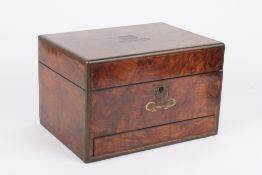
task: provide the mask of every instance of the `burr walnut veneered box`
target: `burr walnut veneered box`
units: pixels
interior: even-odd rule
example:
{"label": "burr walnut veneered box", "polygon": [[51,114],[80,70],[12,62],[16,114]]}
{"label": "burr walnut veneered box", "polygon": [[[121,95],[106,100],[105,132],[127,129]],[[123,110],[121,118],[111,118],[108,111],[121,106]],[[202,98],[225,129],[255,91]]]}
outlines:
{"label": "burr walnut veneered box", "polygon": [[40,106],[40,123],[85,162],[89,162],[175,143],[217,134],[223,69],[224,44],[220,42],[162,23],[149,24],[91,30],[45,35],[39,36],[39,74]]}

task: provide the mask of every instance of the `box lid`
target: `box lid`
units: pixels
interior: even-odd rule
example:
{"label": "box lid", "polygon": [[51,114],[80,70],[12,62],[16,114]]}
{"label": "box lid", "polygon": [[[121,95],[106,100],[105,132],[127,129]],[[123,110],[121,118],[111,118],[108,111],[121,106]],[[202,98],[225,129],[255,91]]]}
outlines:
{"label": "box lid", "polygon": [[152,24],[147,24],[100,29],[72,32],[43,35],[39,37],[44,39],[58,46],[64,50],[80,58],[82,61],[89,62],[100,60],[104,60],[105,61],[114,58],[124,57],[134,55],[146,54],[158,52],[179,50],[184,49],[188,49],[196,47],[201,47],[213,45],[222,44],[221,42],[198,35],[164,23],[150,23]]}

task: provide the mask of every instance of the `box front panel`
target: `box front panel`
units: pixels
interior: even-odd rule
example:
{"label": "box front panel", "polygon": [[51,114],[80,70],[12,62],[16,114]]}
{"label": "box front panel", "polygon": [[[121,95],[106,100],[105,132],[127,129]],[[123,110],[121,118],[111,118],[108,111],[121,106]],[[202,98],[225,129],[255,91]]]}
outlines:
{"label": "box front panel", "polygon": [[92,112],[92,130],[94,137],[104,136],[154,126],[180,121],[206,116],[216,115],[218,110],[222,76],[222,72],[215,72],[206,74],[184,77],[140,84],[96,91],[92,92],[92,100],[91,104]]}
{"label": "box front panel", "polygon": [[151,82],[100,90],[91,91],[91,115],[90,146],[89,148],[90,160],[96,160],[146,149],[168,144],[216,134],[218,125],[218,121],[222,79],[222,72],[214,72],[209,73]]}

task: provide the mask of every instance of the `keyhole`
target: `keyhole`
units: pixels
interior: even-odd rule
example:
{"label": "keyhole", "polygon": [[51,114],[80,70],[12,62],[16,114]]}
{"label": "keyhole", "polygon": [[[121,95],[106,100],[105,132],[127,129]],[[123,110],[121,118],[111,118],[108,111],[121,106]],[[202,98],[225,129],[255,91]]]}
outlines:
{"label": "keyhole", "polygon": [[168,88],[167,87],[162,85],[163,86],[160,86],[156,87],[154,91],[155,91],[155,97],[160,100],[161,99],[163,99],[167,97],[168,95]]}
{"label": "keyhole", "polygon": [[163,93],[164,89],[164,87],[159,87],[158,89],[159,93]]}

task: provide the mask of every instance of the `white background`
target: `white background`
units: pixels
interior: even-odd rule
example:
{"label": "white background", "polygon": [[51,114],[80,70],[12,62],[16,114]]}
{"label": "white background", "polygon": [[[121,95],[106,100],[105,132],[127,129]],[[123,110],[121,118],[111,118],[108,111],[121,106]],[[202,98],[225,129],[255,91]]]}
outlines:
{"label": "white background", "polygon": [[[79,175],[102,174],[146,174],[150,175],[159,174],[187,174],[200,175],[243,174],[262,175],[262,45],[262,4],[260,0],[250,0],[246,1],[238,0],[185,0],[181,1],[169,0],[148,1],[138,0],[127,1],[121,0],[102,0],[87,1],[46,0],[40,1],[30,0],[0,0],[0,171],[0,175],[19,174],[44,174],[75,174]],[[88,164],[84,164],[69,150],[39,124],[38,112],[37,35],[42,34],[137,24],[161,21],[226,43],[223,89],[219,134],[215,136],[141,152]]]}

